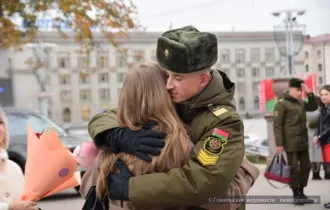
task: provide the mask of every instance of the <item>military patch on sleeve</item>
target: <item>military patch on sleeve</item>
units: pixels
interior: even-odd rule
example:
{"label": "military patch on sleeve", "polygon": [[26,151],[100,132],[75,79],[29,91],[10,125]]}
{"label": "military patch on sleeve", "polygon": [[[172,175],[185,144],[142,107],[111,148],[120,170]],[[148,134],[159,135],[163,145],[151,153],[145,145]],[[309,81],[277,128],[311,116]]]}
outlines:
{"label": "military patch on sleeve", "polygon": [[274,111],[274,117],[277,117],[279,113],[278,111]]}
{"label": "military patch on sleeve", "polygon": [[229,133],[226,132],[220,129],[216,128],[213,130],[212,136],[216,137],[225,141],[227,141],[228,137],[229,137]]}
{"label": "military patch on sleeve", "polygon": [[218,159],[224,148],[224,146],[227,142],[226,140],[212,137],[208,137],[208,138],[205,142],[202,149],[199,152],[197,158],[204,166],[209,165],[215,165]]}

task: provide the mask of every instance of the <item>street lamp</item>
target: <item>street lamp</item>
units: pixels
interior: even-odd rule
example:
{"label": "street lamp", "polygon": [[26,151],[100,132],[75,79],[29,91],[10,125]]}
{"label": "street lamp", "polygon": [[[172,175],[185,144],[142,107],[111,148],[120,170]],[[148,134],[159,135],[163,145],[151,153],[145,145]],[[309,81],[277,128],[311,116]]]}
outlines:
{"label": "street lamp", "polygon": [[305,10],[282,10],[271,13],[274,17],[281,17],[284,13],[285,17],[283,21],[285,23],[282,25],[274,25],[274,36],[280,55],[286,57],[286,68],[280,73],[283,75],[287,75],[291,76],[297,72],[294,72],[293,57],[297,55],[301,51],[304,41],[305,36],[304,35],[305,29],[305,25],[297,23],[297,17],[305,14]]}

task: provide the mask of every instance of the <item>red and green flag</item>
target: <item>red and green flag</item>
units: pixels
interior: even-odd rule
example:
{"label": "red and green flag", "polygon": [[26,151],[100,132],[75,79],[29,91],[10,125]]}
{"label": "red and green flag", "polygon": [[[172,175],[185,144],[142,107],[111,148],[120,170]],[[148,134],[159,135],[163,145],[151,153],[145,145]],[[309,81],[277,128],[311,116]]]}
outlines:
{"label": "red and green flag", "polygon": [[228,139],[229,135],[230,134],[220,129],[216,128],[213,130],[212,136],[213,134],[213,136],[226,141]]}

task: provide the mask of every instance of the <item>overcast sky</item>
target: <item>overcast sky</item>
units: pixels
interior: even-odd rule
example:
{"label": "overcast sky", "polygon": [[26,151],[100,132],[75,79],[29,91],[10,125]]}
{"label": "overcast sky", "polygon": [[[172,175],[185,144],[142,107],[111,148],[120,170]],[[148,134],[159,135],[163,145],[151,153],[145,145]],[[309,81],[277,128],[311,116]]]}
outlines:
{"label": "overcast sky", "polygon": [[315,35],[330,33],[330,0],[212,0],[133,0],[134,4],[138,7],[139,19],[142,24],[147,27],[147,31],[163,31],[168,29],[171,22],[174,28],[192,24],[200,30],[217,31],[254,31],[258,30],[269,31],[273,30],[273,25],[282,23],[282,18],[277,18],[271,15],[272,11],[291,9],[302,9],[307,10],[305,14],[297,18],[298,22],[302,24],[306,24],[306,34]]}

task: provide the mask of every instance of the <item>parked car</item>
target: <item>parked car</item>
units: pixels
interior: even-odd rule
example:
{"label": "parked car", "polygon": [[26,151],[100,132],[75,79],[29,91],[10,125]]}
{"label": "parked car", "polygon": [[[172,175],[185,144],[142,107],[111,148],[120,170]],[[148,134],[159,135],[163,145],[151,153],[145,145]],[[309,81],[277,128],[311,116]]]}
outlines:
{"label": "parked car", "polygon": [[[9,107],[2,108],[3,109],[8,119],[8,125],[10,140],[10,144],[8,149],[9,159],[17,163],[24,173],[27,156],[27,127],[29,122],[32,127],[33,131],[41,133],[45,128],[50,127],[54,128],[56,130],[63,145],[68,148],[71,152],[83,141],[91,141],[85,138],[80,138],[76,136],[66,133],[64,129],[48,118],[41,114],[37,112],[27,109],[21,109]],[[81,171],[82,175],[85,173],[85,169],[79,166],[77,170]],[[75,188],[79,192],[79,186]]]}
{"label": "parked car", "polygon": [[245,152],[266,157],[268,156],[268,139],[264,138],[263,137],[251,134],[245,134],[244,136]]}

